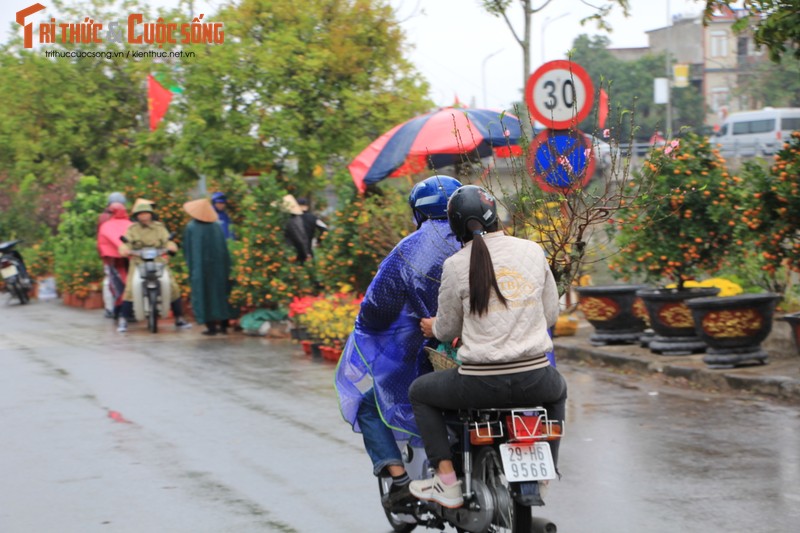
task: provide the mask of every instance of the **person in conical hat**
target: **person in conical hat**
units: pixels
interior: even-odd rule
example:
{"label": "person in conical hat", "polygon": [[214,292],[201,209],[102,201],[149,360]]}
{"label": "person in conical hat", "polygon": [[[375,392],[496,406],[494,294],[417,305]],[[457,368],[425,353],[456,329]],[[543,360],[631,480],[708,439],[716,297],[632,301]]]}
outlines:
{"label": "person in conical hat", "polygon": [[283,196],[281,206],[284,211],[291,214],[284,227],[284,233],[287,240],[295,249],[297,253],[296,259],[298,263],[304,263],[311,255],[311,251],[308,246],[309,241],[308,236],[305,230],[305,225],[302,218],[304,212],[292,194]]}
{"label": "person in conical hat", "polygon": [[204,198],[184,203],[184,210],[193,218],[184,230],[183,249],[189,272],[189,280],[191,287],[191,303],[195,318],[198,323],[206,325],[205,335],[215,335],[219,332],[227,333],[229,320],[237,317],[236,311],[229,303],[231,287],[231,260],[225,236],[216,211],[208,199]]}

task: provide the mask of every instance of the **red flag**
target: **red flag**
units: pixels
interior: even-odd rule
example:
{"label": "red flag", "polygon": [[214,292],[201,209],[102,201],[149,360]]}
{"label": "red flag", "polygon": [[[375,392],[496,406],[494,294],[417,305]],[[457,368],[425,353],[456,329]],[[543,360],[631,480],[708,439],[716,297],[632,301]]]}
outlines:
{"label": "red flag", "polygon": [[152,75],[148,75],[148,108],[150,120],[150,130],[155,132],[159,123],[166,113],[170,104],[173,94],[171,91],[163,87]]}
{"label": "red flag", "polygon": [[601,88],[599,94],[598,123],[599,129],[605,128],[605,124],[608,116],[608,105],[609,101],[607,92]]}

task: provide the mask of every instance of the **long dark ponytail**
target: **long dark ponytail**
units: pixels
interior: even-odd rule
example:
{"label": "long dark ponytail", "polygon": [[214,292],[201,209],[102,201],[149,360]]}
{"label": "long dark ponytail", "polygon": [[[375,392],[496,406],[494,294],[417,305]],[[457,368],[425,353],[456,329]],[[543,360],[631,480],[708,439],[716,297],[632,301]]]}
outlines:
{"label": "long dark ponytail", "polygon": [[[488,312],[491,291],[493,288],[502,305],[507,306],[507,301],[500,290],[495,273],[489,250],[482,236],[487,231],[478,219],[467,220],[466,226],[472,237],[472,248],[470,257],[469,280],[470,314],[476,314],[480,317]],[[489,229],[489,231],[496,231],[496,223]]]}

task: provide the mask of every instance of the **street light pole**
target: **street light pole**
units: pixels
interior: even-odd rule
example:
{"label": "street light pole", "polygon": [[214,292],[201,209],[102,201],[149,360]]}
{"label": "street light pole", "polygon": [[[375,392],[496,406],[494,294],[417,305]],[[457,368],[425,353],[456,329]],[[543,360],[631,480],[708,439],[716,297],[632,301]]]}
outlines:
{"label": "street light pole", "polygon": [[487,105],[486,76],[485,71],[486,64],[489,59],[504,50],[500,49],[485,57],[482,62],[482,80],[483,102],[483,107],[486,109]]}
{"label": "street light pole", "polygon": [[669,139],[672,137],[672,98],[671,89],[672,85],[670,48],[670,44],[672,39],[672,26],[670,6],[670,0],[666,0],[667,28],[666,62],[667,93],[666,112],[666,138]]}
{"label": "street light pole", "polygon": [[549,17],[546,17],[542,25],[541,32],[540,31],[541,37],[540,54],[541,60],[541,64],[544,64],[545,60],[545,32],[548,24],[564,17],[570,14],[569,12],[566,12],[553,18]]}

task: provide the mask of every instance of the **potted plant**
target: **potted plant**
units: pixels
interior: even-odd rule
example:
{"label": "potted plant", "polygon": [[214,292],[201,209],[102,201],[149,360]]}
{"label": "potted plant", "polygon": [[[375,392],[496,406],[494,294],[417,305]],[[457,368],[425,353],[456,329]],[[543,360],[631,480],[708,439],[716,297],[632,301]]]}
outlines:
{"label": "potted plant", "polygon": [[24,257],[27,268],[32,280],[34,281],[33,291],[31,295],[32,298],[37,298],[40,284],[42,280],[53,277],[54,269],[53,239],[45,239],[43,242],[37,243],[24,251]]}
{"label": "potted plant", "polygon": [[58,230],[58,235],[54,242],[54,271],[57,285],[62,292],[65,304],[80,307],[94,308],[99,304],[102,308],[102,299],[100,288],[103,278],[103,267],[97,251],[97,218],[106,205],[107,197],[96,177],[86,176],[79,179],[75,198],[64,203],[64,211],[61,215]]}
{"label": "potted plant", "polygon": [[[743,249],[741,258],[730,269],[754,285],[765,288],[768,292],[721,298],[696,300],[689,303],[696,321],[697,331],[710,346],[704,361],[712,367],[728,367],[767,362],[768,354],[760,349],[760,344],[771,330],[774,311],[781,297],[779,293],[787,294],[787,283],[791,278],[791,271],[800,271],[800,132],[794,132],[781,149],[775,154],[773,163],[768,167],[755,161],[746,162],[742,170],[746,192],[739,197],[740,211],[735,232],[736,244]],[[790,315],[785,318],[797,336],[797,327],[794,316]]]}
{"label": "potted plant", "polygon": [[783,316],[782,320],[788,322],[791,328],[793,337],[795,342],[795,346],[797,350],[798,355],[800,355],[800,313],[794,313]]}
{"label": "potted plant", "polygon": [[579,295],[579,302],[578,307],[595,329],[589,340],[591,344],[596,345],[638,343],[646,326],[641,300],[637,295],[637,291],[648,288],[647,285],[609,285],[607,286],[584,286],[575,288]]}
{"label": "potted plant", "polygon": [[703,351],[706,345],[696,334],[692,314],[685,301],[690,299],[717,295],[719,289],[712,287],[688,288],[686,283],[704,274],[718,270],[733,251],[734,233],[738,223],[735,216],[741,178],[729,175],[722,159],[707,139],[689,133],[681,139],[672,141],[664,147],[653,149],[643,171],[651,172],[649,194],[637,196],[627,212],[621,213],[611,230],[619,249],[610,266],[617,273],[654,283],[673,282],[674,288],[646,289],[638,291],[646,306],[652,327],[656,334],[649,344],[651,352],[669,355],[683,355]]}
{"label": "potted plant", "polygon": [[771,331],[774,311],[781,295],[773,293],[761,293],[722,297],[695,298],[687,302],[693,316],[696,334],[708,345],[706,354],[703,358],[704,362],[712,368],[730,368],[746,365],[767,363],[768,355],[760,346]]}

